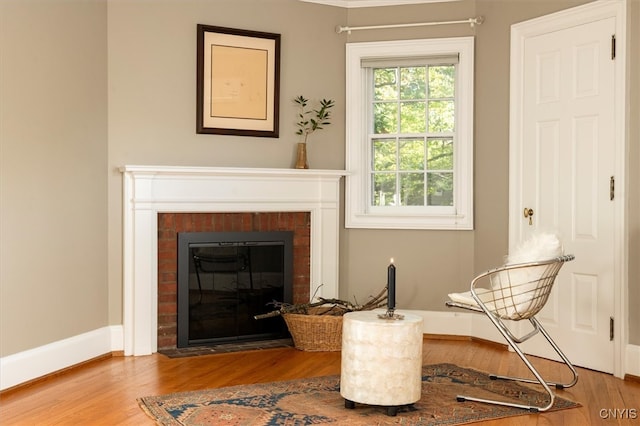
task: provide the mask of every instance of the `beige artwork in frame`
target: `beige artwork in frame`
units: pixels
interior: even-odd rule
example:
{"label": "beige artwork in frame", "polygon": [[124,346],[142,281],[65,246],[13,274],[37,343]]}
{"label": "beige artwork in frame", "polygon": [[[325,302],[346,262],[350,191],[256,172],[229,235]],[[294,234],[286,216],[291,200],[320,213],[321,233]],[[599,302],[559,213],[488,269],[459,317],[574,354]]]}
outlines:
{"label": "beige artwork in frame", "polygon": [[197,133],[266,137],[278,137],[279,95],[280,34],[276,34],[203,25],[198,25],[197,56]]}

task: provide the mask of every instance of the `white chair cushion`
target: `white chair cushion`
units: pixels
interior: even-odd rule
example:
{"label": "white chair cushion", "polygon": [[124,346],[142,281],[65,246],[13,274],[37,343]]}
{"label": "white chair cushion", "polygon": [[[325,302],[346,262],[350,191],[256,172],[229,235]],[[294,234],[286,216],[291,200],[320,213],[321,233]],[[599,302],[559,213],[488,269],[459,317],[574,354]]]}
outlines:
{"label": "white chair cushion", "polygon": [[[462,304],[473,306],[478,306],[475,300],[472,296],[471,291],[460,293],[452,293],[448,294],[451,301]],[[492,290],[483,288],[476,288],[476,292],[482,301],[482,302],[486,304],[488,308],[493,310],[494,308],[493,298],[494,298]]]}

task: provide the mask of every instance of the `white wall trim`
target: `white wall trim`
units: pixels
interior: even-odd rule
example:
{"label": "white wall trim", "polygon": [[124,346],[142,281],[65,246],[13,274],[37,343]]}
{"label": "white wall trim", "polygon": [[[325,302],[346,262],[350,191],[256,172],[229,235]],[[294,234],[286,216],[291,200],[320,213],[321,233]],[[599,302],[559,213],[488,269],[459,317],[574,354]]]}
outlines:
{"label": "white wall trim", "polygon": [[[467,312],[453,311],[413,311],[405,310],[403,311],[422,316],[424,321],[424,334],[430,334],[460,336],[467,336],[503,344],[507,343],[489,320],[482,315]],[[640,377],[640,345],[625,344],[623,350],[625,359],[624,368],[621,374],[621,378],[626,374]],[[397,312],[402,313],[403,309]]]}
{"label": "white wall trim", "polygon": [[[7,389],[87,361],[110,352],[123,351],[123,325],[105,327],[39,347],[0,358],[0,390]],[[424,321],[423,332],[429,334],[460,336],[470,336],[500,343],[505,343],[489,321],[477,314],[455,311],[419,311],[399,310],[398,313],[406,312],[422,316]],[[640,377],[640,345],[626,345],[626,369],[625,373]]]}
{"label": "white wall trim", "polygon": [[347,8],[372,7],[392,6],[416,4],[422,4],[444,2],[460,1],[458,0],[300,0],[304,2]]}
{"label": "white wall trim", "polygon": [[29,381],[81,363],[105,354],[123,349],[122,326],[108,326],[28,350],[0,358],[0,390],[4,390]]}
{"label": "white wall trim", "polygon": [[455,310],[445,311],[420,311],[400,310],[398,312],[409,312],[413,314],[422,316],[424,321],[424,333],[429,334],[472,337],[507,345],[506,342],[489,320],[482,315]]}
{"label": "white wall trim", "polygon": [[626,351],[625,374],[629,374],[640,378],[640,345],[635,345],[627,344],[626,347]]}

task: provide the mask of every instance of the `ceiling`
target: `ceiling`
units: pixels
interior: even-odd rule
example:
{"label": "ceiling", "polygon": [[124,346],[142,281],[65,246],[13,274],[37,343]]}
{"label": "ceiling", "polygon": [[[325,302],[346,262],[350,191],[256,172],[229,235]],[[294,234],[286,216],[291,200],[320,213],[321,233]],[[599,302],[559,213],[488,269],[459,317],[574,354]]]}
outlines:
{"label": "ceiling", "polygon": [[411,4],[420,4],[442,2],[460,1],[458,0],[301,0],[301,1],[321,4],[348,8],[367,7],[392,6]]}

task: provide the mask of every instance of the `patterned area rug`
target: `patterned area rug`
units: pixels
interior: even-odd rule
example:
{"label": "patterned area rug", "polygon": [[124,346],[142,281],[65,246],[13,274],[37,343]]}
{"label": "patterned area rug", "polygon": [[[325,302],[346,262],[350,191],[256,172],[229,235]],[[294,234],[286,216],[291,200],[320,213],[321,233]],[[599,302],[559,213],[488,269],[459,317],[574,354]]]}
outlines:
{"label": "patterned area rug", "polygon": [[[522,403],[543,405],[548,400],[542,392],[508,381],[490,380],[487,374],[451,364],[423,366],[422,399],[410,406],[400,408],[396,417],[388,416],[386,407],[357,404],[355,409],[346,409],[340,393],[339,375],[261,384],[247,385],[140,398],[138,402],[144,411],[160,425],[183,425],[187,426],[206,425],[255,425],[260,426],[328,424],[369,425],[452,425],[527,414],[531,413],[522,409],[472,402],[456,402],[456,395],[463,394]],[[552,410],[579,407],[577,403],[556,396]]]}

